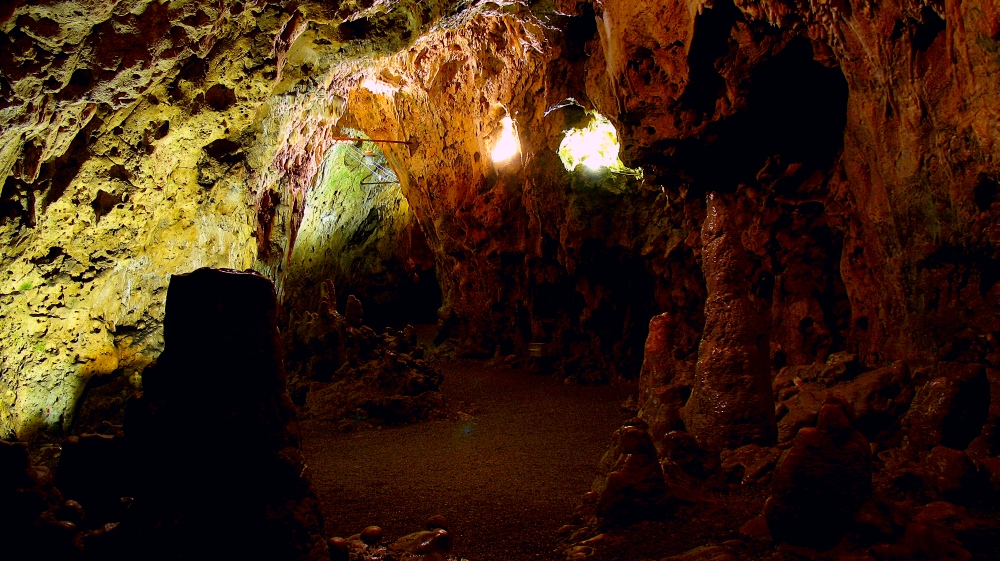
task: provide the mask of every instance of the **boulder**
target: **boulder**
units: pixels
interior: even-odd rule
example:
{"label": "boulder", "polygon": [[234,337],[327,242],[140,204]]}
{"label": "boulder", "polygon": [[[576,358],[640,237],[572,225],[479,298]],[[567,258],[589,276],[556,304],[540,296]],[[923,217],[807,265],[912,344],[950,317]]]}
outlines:
{"label": "boulder", "polygon": [[964,365],[941,363],[936,370],[939,376],[926,383],[918,389],[908,412],[902,420],[909,442],[920,450],[928,450],[936,446],[943,446],[956,449],[965,449],[981,432],[989,414],[990,402],[990,388],[984,368],[977,364]]}
{"label": "boulder", "polygon": [[857,511],[870,498],[872,491],[872,464],[869,443],[851,423],[852,410],[845,401],[831,398],[823,405],[815,428],[804,428],[799,431],[791,446],[782,456],[773,474],[771,495],[765,504],[764,513],[771,534],[776,542],[784,542],[794,545],[826,549],[836,544],[848,530]]}
{"label": "boulder", "polygon": [[600,464],[608,470],[607,475],[596,479],[593,490],[596,495],[596,513],[604,526],[627,525],[643,520],[663,518],[668,513],[669,497],[662,467],[658,461],[656,450],[643,422],[639,421],[624,426],[615,433],[613,447],[606,452]]}

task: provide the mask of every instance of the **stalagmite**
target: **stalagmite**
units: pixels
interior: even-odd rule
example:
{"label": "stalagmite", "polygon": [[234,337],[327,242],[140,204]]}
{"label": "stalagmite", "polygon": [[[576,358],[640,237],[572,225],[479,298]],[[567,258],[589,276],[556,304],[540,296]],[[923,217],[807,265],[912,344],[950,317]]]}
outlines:
{"label": "stalagmite", "polygon": [[769,344],[766,311],[761,299],[753,295],[749,275],[752,268],[746,250],[741,243],[738,213],[732,211],[720,195],[712,193],[707,199],[708,213],[702,229],[703,263],[708,295],[705,306],[705,326],[702,340],[699,347],[694,386],[684,414],[686,428],[702,446],[712,450],[729,449],[752,443],[765,444],[773,443],[776,438],[776,424],[770,386],[768,351]]}

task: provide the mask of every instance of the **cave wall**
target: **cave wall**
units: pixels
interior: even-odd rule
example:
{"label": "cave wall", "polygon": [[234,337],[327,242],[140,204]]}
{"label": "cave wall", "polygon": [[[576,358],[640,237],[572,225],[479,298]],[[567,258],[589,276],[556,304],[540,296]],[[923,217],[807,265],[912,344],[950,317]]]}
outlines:
{"label": "cave wall", "polygon": [[[411,145],[386,147],[387,158],[400,175],[402,188],[434,251],[444,302],[440,313],[445,334],[459,339],[458,353],[472,357],[524,352],[528,341],[546,342],[563,376],[585,381],[637,374],[647,322],[656,309],[657,279],[642,256],[645,245],[670,225],[673,213],[663,211],[661,190],[634,177],[604,172],[566,171],[556,153],[565,131],[585,124],[587,106],[568,101],[581,90],[562,80],[574,72],[559,61],[564,56],[580,67],[585,41],[597,38],[592,12],[570,16],[546,5],[538,9],[512,3],[501,10],[487,2],[418,39],[409,49],[379,61],[366,77],[355,80],[371,85],[351,91],[345,112],[369,135],[410,141]],[[521,151],[509,161],[493,162],[490,156],[506,115],[515,120]],[[561,35],[567,26],[576,30],[568,42]]]}
{"label": "cave wall", "polygon": [[[4,19],[2,36],[4,100],[2,138],[3,273],[2,352],[0,431],[1,436],[25,435],[46,426],[68,427],[75,401],[90,377],[120,372],[127,377],[150,361],[162,345],[159,327],[168,274],[207,265],[246,268],[254,262],[252,195],[245,190],[246,170],[238,164],[210,190],[198,182],[200,147],[251,121],[247,104],[234,103],[208,107],[191,99],[206,81],[225,84],[247,97],[260,96],[260,87],[221,65],[203,65],[193,75],[181,72],[181,61],[198,61],[220,45],[216,31],[231,24],[238,31],[251,23],[227,10],[188,5],[173,9],[157,2],[62,4],[18,7]],[[246,37],[241,45],[229,44],[229,52],[250,48]]]}
{"label": "cave wall", "polygon": [[252,268],[270,277],[280,289],[310,188],[337,131],[351,72],[388,53],[396,52],[458,3],[341,3],[240,2],[225,6],[137,1],[81,2],[70,0],[39,5],[29,2],[6,3],[0,15],[3,48],[0,79],[3,189],[0,195],[3,274],[0,436],[27,438],[41,429],[70,430],[79,398],[91,380],[102,386],[110,376],[120,380],[115,387],[141,385],[141,371],[162,350],[162,306],[169,275],[204,266]]}
{"label": "cave wall", "polygon": [[[991,349],[998,295],[994,275],[996,253],[995,164],[995,114],[997,10],[991,3],[922,2],[804,4],[792,2],[701,3],[604,3],[598,14],[605,60],[603,88],[588,88],[596,105],[607,110],[625,105],[616,115],[630,161],[665,170],[661,177],[697,191],[734,190],[765,199],[754,212],[763,226],[771,222],[771,240],[750,240],[761,232],[751,228],[746,245],[759,248],[777,243],[769,258],[788,261],[783,252],[826,262],[819,274],[841,277],[823,281],[835,301],[845,292],[849,306],[830,311],[838,320],[823,322],[838,347],[857,352],[870,364],[905,358],[926,361],[983,358]],[[753,111],[755,90],[765,84],[767,69],[805,37],[809,40],[813,60],[842,73],[848,89],[841,150],[834,150],[832,165],[796,153],[795,146],[780,146],[755,176],[729,177],[684,162],[682,158],[709,156],[719,167],[749,165],[750,142],[726,146],[721,132],[745,134],[726,125]],[[807,99],[787,99],[786,109],[837,113],[822,95]],[[774,326],[808,316],[809,327],[821,323],[815,312],[804,316],[791,305],[775,306]],[[782,127],[780,115],[756,123],[760,128],[745,140],[764,137],[768,127]],[[801,132],[813,155],[822,155],[824,143]],[[819,310],[823,300],[804,294],[800,308]],[[794,270],[769,265],[780,286]],[[690,140],[717,134],[718,140],[693,149]],[[786,353],[787,359],[806,360],[823,353]],[[781,204],[783,218],[766,216]],[[801,241],[804,226],[815,241]],[[821,117],[810,126],[824,127]],[[814,67],[814,80],[823,78]]]}
{"label": "cave wall", "polygon": [[[585,381],[638,373],[650,317],[669,327],[669,353],[677,376],[693,376],[706,299],[700,235],[709,192],[740,202],[754,296],[767,300],[771,367],[810,364],[842,350],[855,353],[871,368],[894,360],[996,362],[998,177],[995,155],[1000,17],[990,2],[713,2],[544,1],[531,3],[459,2],[249,2],[220,7],[201,3],[67,1],[42,4],[14,2],[0,11],[0,144],[2,268],[0,436],[27,435],[42,427],[68,427],[76,399],[94,375],[133,377],[159,352],[163,295],[169,274],[204,266],[253,267],[283,287],[311,191],[340,126],[348,123],[374,137],[409,141],[384,152],[430,249],[443,294],[442,324],[467,356],[523,352],[527,341],[548,341],[559,356],[561,374]],[[564,171],[556,152],[564,131],[585,119],[582,110],[597,110],[616,123],[625,164],[643,169],[643,179]],[[510,163],[494,164],[489,157],[504,115],[514,118],[522,150]]]}

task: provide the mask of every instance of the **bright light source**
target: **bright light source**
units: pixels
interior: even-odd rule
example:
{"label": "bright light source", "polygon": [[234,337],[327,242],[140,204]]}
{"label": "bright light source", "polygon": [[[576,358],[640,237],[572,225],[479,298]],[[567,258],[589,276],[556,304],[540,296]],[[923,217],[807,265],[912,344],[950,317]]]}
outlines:
{"label": "bright light source", "polygon": [[397,92],[399,89],[383,81],[368,77],[362,82],[362,86],[373,94],[385,96],[391,96]]}
{"label": "bright light source", "polygon": [[493,161],[498,163],[503,162],[508,160],[519,152],[519,143],[514,131],[512,119],[508,116],[502,119],[501,123],[503,128],[501,135],[491,154]]}
{"label": "bright light source", "polygon": [[593,113],[594,118],[586,128],[567,131],[558,151],[559,155],[567,170],[571,171],[581,164],[592,170],[596,170],[603,167],[618,169],[625,167],[618,158],[620,147],[615,129],[612,123],[600,114]]}

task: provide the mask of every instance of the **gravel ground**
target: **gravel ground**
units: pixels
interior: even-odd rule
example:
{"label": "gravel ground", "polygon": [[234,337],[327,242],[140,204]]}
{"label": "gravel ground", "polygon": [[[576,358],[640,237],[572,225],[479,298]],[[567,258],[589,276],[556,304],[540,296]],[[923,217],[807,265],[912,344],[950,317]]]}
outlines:
{"label": "gravel ground", "polygon": [[423,528],[423,523],[430,515],[441,514],[449,520],[454,541],[453,553],[473,561],[516,561],[552,558],[556,530],[568,521],[574,509],[593,482],[597,462],[609,444],[612,432],[630,417],[619,408],[635,387],[628,385],[585,387],[564,384],[558,380],[480,361],[459,361],[435,364],[446,377],[441,389],[450,409],[463,412],[450,419],[429,421],[410,426],[352,433],[336,433],[323,421],[303,422],[303,445],[322,507],[327,535],[347,537],[368,525],[382,525],[388,540]]}

